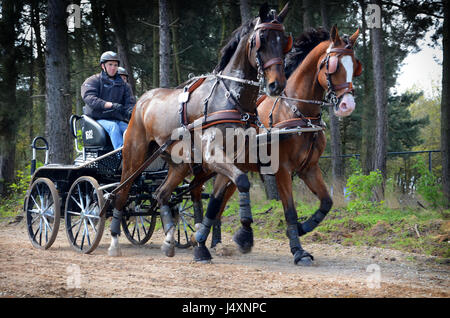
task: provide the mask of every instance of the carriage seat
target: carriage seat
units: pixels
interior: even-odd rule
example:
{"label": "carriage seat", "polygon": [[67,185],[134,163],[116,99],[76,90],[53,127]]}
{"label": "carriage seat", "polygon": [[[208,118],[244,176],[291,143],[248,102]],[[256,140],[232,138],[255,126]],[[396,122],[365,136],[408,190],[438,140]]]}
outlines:
{"label": "carriage seat", "polygon": [[87,151],[97,151],[108,152],[113,150],[111,139],[106,131],[97,121],[90,117],[86,115],[82,115],[82,137],[84,146]]}
{"label": "carriage seat", "polygon": [[[71,125],[73,125],[75,121],[81,120],[81,127],[83,144],[86,152],[106,153],[114,150],[109,136],[105,129],[94,119],[86,115],[77,116],[73,114],[74,120],[71,117]],[[74,131],[73,127],[71,131]]]}

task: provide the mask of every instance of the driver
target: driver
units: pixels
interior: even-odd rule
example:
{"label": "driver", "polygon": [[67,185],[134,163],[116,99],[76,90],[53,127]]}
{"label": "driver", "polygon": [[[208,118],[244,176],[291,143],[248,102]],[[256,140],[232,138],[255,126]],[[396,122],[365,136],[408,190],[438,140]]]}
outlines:
{"label": "driver", "polygon": [[85,80],[81,87],[81,96],[86,104],[83,108],[84,114],[95,119],[109,134],[114,150],[123,146],[123,135],[128,125],[127,123],[131,117],[132,111],[135,103],[135,99],[131,91],[118,73],[118,69],[120,62],[118,54],[111,51],[107,51],[102,54],[100,59],[101,73],[95,74]]}

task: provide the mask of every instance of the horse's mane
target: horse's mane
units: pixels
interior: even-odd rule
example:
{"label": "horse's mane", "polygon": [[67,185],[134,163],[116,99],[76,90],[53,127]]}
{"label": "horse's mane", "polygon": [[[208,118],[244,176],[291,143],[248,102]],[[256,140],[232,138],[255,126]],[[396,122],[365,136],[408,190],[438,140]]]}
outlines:
{"label": "horse's mane", "polygon": [[322,42],[330,39],[330,35],[328,31],[323,28],[311,28],[306,31],[302,33],[299,37],[295,39],[292,50],[286,55],[285,60],[285,70],[286,78],[288,78],[301,63],[306,57],[318,44]]}
{"label": "horse's mane", "polygon": [[241,39],[248,34],[254,29],[255,23],[255,19],[250,19],[234,31],[231,36],[228,43],[221,49],[221,57],[219,62],[215,68],[213,72],[219,72],[223,70],[229,62],[231,58],[235,52]]}

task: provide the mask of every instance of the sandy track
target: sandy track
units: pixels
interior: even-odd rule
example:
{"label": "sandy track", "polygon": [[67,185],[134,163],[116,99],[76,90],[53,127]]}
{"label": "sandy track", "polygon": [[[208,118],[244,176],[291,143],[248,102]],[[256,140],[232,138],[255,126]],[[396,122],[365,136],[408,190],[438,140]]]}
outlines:
{"label": "sandy track", "polygon": [[[28,239],[25,220],[18,224],[0,223],[0,297],[202,297],[363,297],[450,297],[450,266],[436,264],[431,257],[372,247],[348,247],[339,245],[305,244],[305,248],[315,256],[315,265],[311,267],[298,267],[293,264],[293,259],[289,252],[288,242],[266,239],[256,239],[252,253],[243,255],[236,251],[230,237],[225,236],[225,245],[234,251],[231,256],[218,256],[213,253],[213,264],[198,264],[192,262],[192,250],[177,249],[175,257],[169,259],[161,254],[160,247],[162,236],[160,231],[156,231],[149,243],[140,248],[131,245],[123,235],[120,239],[123,255],[119,258],[107,257],[109,238],[107,229],[99,246],[91,255],[78,254],[70,247],[62,225],[54,245],[47,251],[35,249]],[[377,285],[377,277],[381,278]]]}

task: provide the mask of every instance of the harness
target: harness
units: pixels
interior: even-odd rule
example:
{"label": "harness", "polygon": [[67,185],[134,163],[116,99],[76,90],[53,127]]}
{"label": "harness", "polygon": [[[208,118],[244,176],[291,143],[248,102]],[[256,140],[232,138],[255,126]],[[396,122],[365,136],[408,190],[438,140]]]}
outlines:
{"label": "harness", "polygon": [[[181,126],[191,131],[199,128],[204,129],[217,124],[226,123],[237,123],[246,126],[262,127],[255,108],[255,113],[250,113],[243,110],[239,102],[240,97],[239,93],[229,89],[224,80],[228,80],[247,85],[259,87],[260,92],[265,80],[264,71],[273,65],[283,65],[285,60],[281,57],[275,57],[263,64],[261,59],[259,50],[261,46],[262,31],[267,30],[285,31],[284,25],[275,19],[268,23],[260,23],[259,17],[254,28],[255,31],[248,41],[249,48],[247,54],[248,59],[251,60],[251,54],[253,49],[255,49],[255,55],[258,74],[258,82],[254,81],[221,74],[221,73],[198,77],[194,82],[184,87],[183,92],[179,96],[180,107],[179,108]],[[197,121],[193,123],[188,123],[187,104],[191,93],[201,85],[207,77],[214,77],[215,81],[209,95],[204,101],[204,115],[201,124]],[[218,111],[208,115],[208,106],[209,100],[216,88],[219,84],[225,89],[225,97],[233,103],[234,110],[230,110]],[[287,43],[283,50],[283,55],[291,50],[293,43],[293,37],[290,35]]]}

